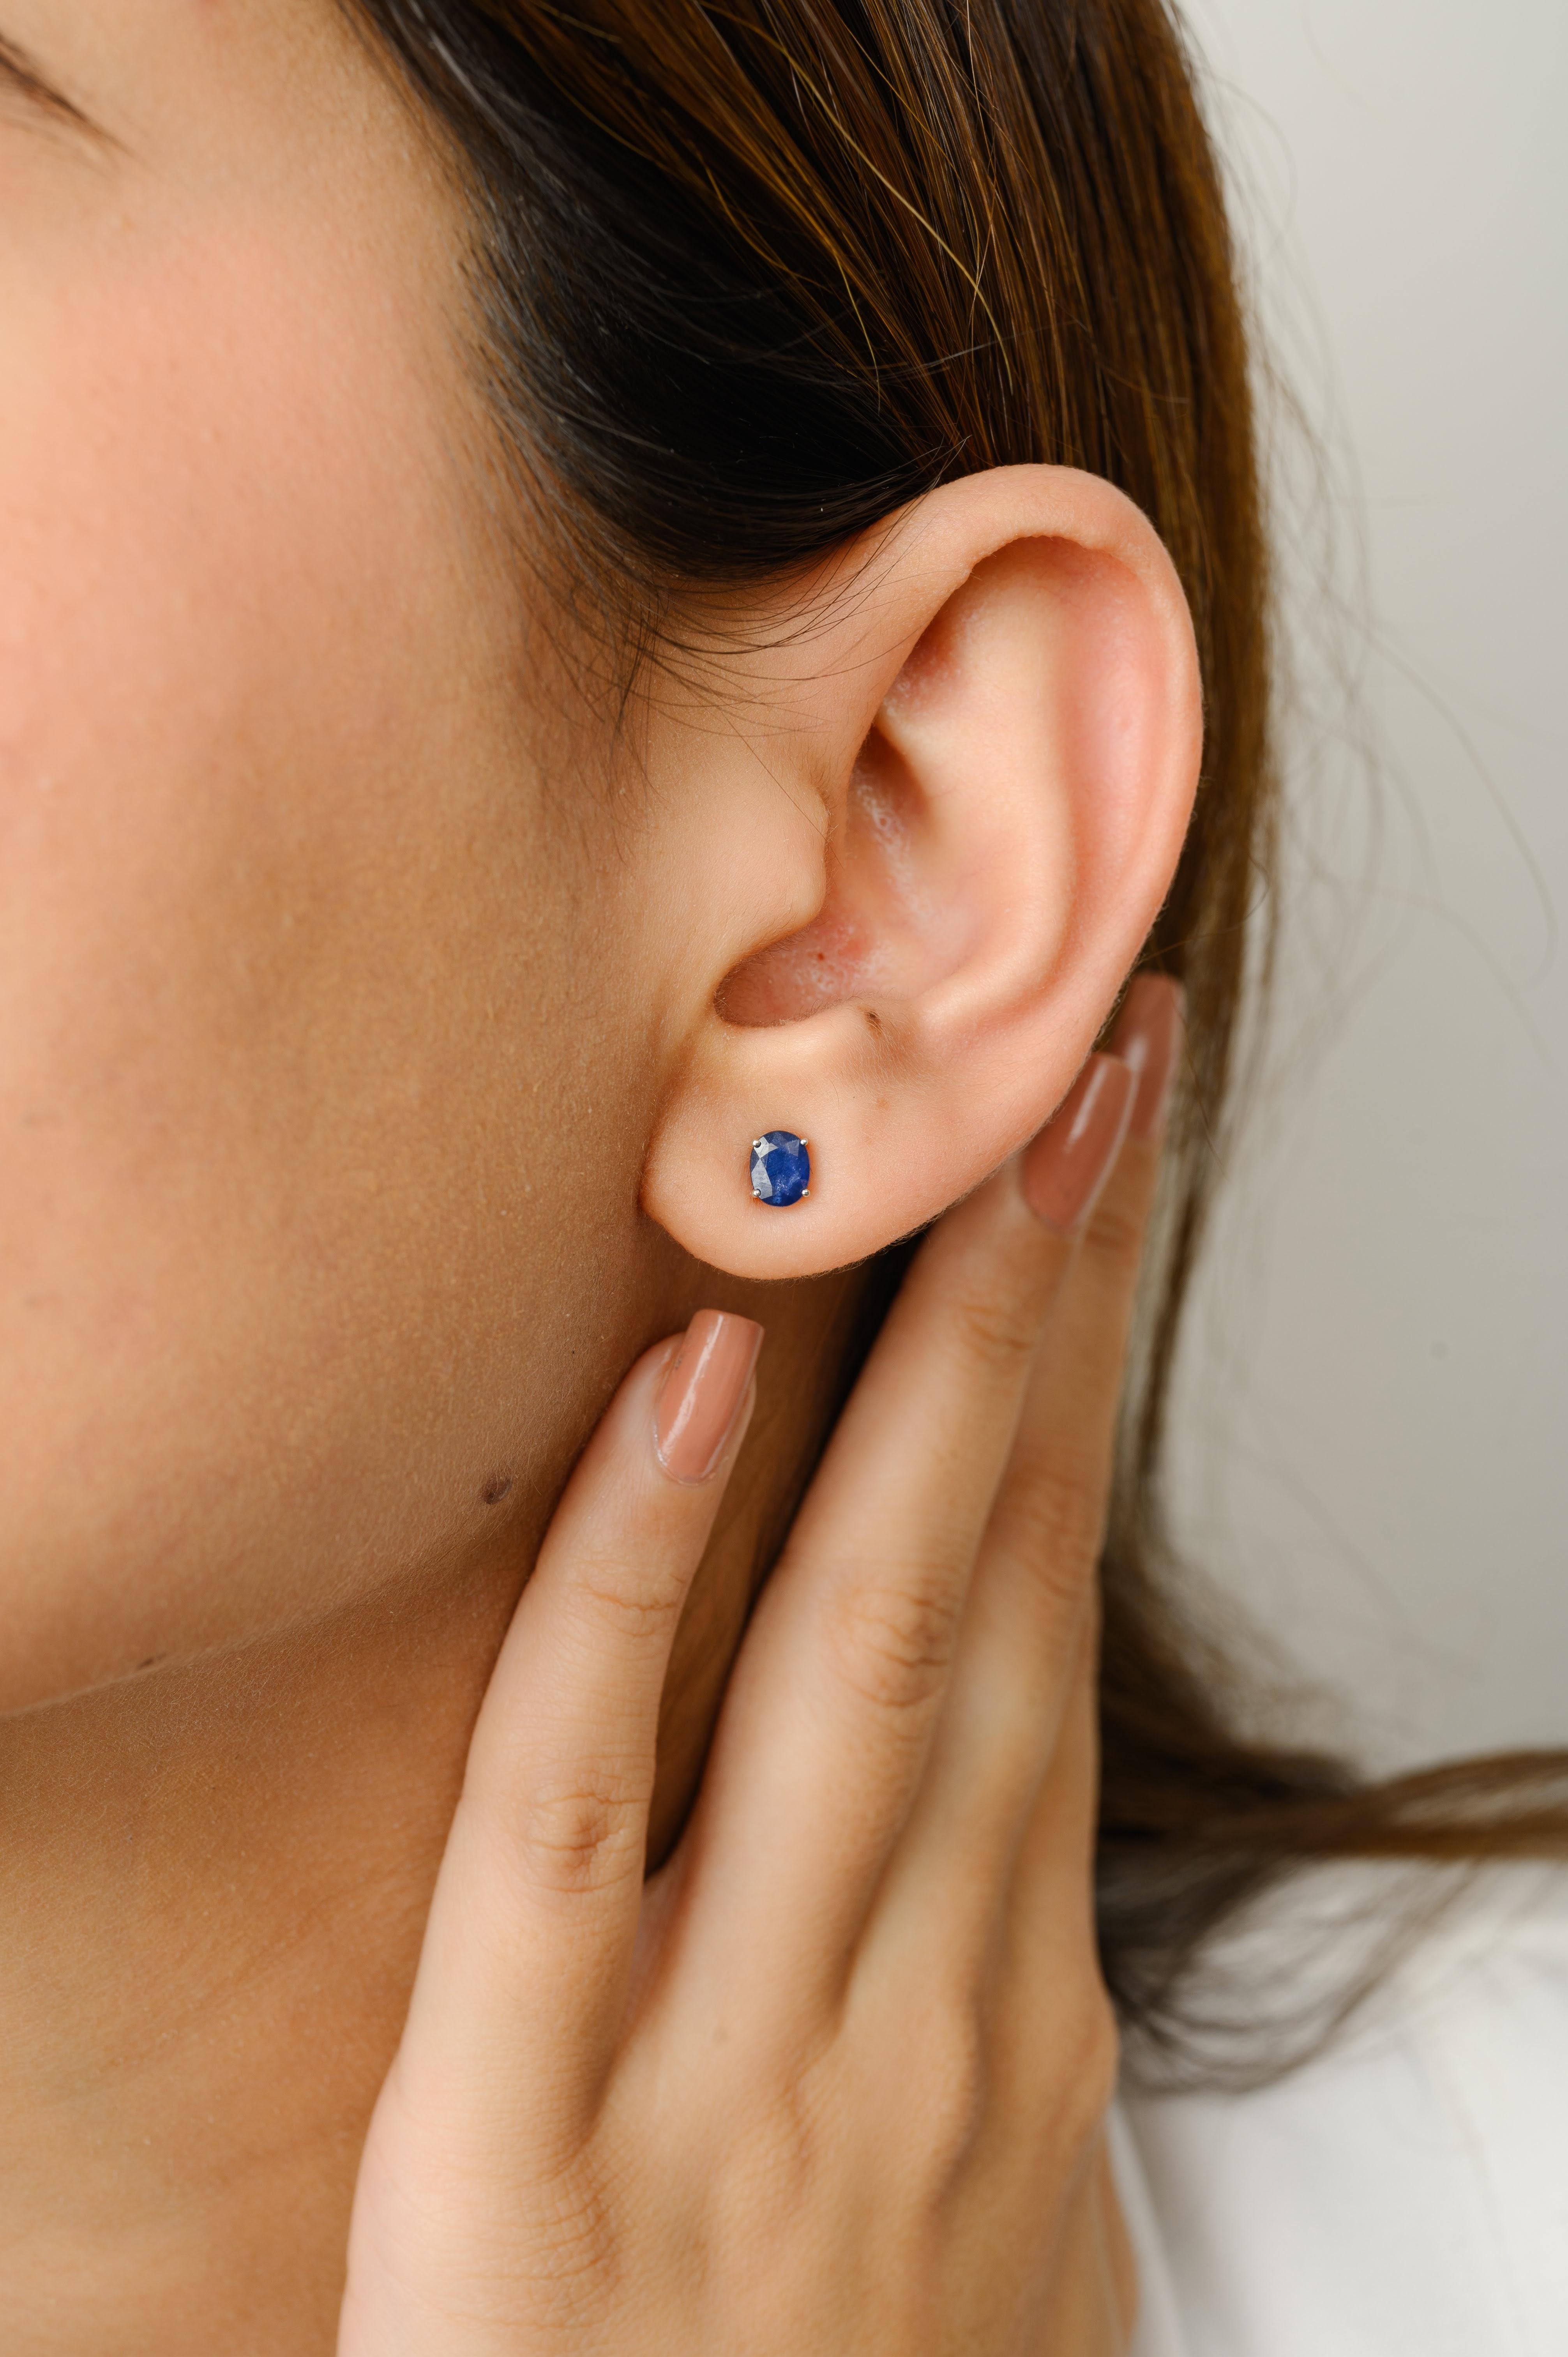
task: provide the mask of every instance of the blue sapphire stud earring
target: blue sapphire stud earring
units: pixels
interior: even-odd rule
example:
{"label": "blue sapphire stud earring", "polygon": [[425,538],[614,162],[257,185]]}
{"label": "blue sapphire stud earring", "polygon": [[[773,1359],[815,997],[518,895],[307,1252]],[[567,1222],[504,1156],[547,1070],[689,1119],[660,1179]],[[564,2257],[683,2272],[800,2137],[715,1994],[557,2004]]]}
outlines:
{"label": "blue sapphire stud earring", "polygon": [[751,1189],[755,1199],[777,1208],[788,1208],[802,1199],[810,1192],[811,1165],[807,1138],[786,1131],[775,1129],[752,1141],[750,1166]]}

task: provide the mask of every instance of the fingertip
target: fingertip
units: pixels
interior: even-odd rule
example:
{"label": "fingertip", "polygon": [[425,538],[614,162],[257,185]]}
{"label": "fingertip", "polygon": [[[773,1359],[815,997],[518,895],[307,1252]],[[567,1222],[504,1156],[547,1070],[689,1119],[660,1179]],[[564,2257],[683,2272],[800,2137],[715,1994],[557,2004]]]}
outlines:
{"label": "fingertip", "polygon": [[1090,1219],[1127,1133],[1138,1086],[1137,1075],[1119,1056],[1100,1052],[1090,1056],[1055,1115],[1025,1153],[1020,1173],[1021,1189],[1030,1209],[1047,1228],[1062,1236],[1077,1236]]}
{"label": "fingertip", "polygon": [[1128,1136],[1144,1144],[1156,1141],[1164,1130],[1185,1039],[1185,989],[1176,978],[1147,971],[1135,976],[1129,987],[1111,1043],[1112,1052],[1128,1065],[1136,1078],[1136,1092],[1128,1125]]}
{"label": "fingertip", "polygon": [[765,1330],[758,1323],[737,1314],[705,1308],[696,1311],[666,1371],[656,1395],[653,1425],[654,1452],[665,1477],[682,1485],[700,1484],[713,1478],[730,1453],[755,1394],[754,1376]]}

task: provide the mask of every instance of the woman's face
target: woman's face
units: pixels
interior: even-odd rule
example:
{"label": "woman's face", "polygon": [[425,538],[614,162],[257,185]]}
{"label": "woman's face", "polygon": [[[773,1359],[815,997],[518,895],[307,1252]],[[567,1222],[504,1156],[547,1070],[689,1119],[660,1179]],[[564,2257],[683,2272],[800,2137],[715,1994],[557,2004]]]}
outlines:
{"label": "woman's face", "polygon": [[81,123],[8,72],[0,90],[0,1706],[14,1706],[328,1608],[392,1569],[420,1570],[481,1550],[553,1468],[643,1331],[667,1275],[635,1211],[656,1011],[643,965],[658,919],[633,824],[612,834],[603,770],[556,689],[485,489],[481,425],[462,362],[458,209],[398,94],[322,0],[0,0],[0,31],[83,112]]}

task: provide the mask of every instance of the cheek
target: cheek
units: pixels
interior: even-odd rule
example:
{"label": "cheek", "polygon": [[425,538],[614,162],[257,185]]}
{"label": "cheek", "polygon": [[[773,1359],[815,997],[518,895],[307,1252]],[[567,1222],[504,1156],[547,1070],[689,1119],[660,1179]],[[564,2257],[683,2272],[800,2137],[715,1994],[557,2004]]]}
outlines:
{"label": "cheek", "polygon": [[446,435],[461,403],[422,380],[418,340],[381,283],[305,269],[231,225],[222,239],[117,265],[69,303],[40,302],[0,393],[0,1491],[8,1501],[0,1585],[12,1626],[38,1631],[34,1689],[110,1673],[170,1641],[213,1642],[463,1534],[499,1456],[519,1475],[558,1443],[516,1372],[585,1315],[630,1254],[637,1174],[593,1148],[614,1094],[572,1069],[602,1055],[609,1018],[575,995],[574,875],[543,823],[512,727],[519,650],[490,550],[464,528],[468,499]]}
{"label": "cheek", "polygon": [[[328,888],[366,820],[367,795],[427,699],[408,664],[429,633],[419,598],[440,614],[452,540],[421,477],[417,391],[396,350],[355,352],[353,320],[337,336],[305,317],[310,289],[288,286],[282,256],[244,248],[234,231],[227,251],[134,239],[59,300],[6,321],[11,355],[0,384],[5,450],[0,461],[0,841],[10,941],[72,980],[69,996],[93,1021],[116,1022],[115,967],[129,957],[144,987],[167,962],[146,955],[161,920],[178,910],[181,956],[245,939],[253,963],[263,904],[292,869],[288,888]],[[182,995],[161,1017],[197,1012]]]}

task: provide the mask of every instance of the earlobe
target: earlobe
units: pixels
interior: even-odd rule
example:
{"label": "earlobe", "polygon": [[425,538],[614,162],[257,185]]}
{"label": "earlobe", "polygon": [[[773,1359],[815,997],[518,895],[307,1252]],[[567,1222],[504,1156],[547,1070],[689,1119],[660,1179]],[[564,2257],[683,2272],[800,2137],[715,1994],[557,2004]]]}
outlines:
{"label": "earlobe", "polygon": [[[815,641],[812,686],[782,742],[799,789],[826,790],[828,824],[789,837],[793,904],[815,908],[811,921],[756,940],[721,973],[696,983],[645,1175],[644,1207],[698,1258],[744,1276],[807,1275],[861,1258],[936,1216],[1036,1131],[1070,1085],[1152,924],[1175,867],[1195,788],[1199,753],[1198,684],[1190,621],[1172,567],[1146,520],[1107,483],[1070,470],[1027,467],[966,479],[929,496],[877,550],[873,588]],[[810,1141],[811,1187],[753,1193],[753,1142],[771,1132]],[[736,791],[731,843],[706,846],[695,899],[731,889],[753,806]]]}

